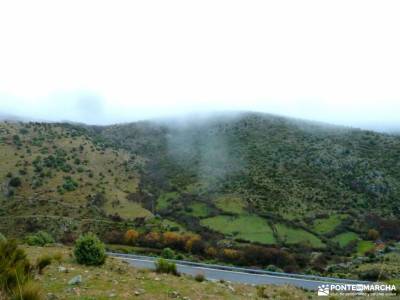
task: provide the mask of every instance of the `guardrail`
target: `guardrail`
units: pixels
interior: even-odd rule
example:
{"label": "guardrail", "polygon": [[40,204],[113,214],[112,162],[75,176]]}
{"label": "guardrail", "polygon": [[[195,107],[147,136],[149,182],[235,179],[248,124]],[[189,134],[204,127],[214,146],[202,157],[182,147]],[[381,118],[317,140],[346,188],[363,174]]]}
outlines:
{"label": "guardrail", "polygon": [[[303,279],[322,281],[337,283],[360,284],[368,284],[372,282],[358,280],[348,279],[329,277],[325,277],[313,275],[298,274],[281,272],[277,272],[262,270],[251,268],[234,267],[221,265],[200,263],[183,260],[168,259],[168,260],[177,264],[197,267],[201,267],[214,269],[218,270],[233,271],[247,273],[251,274],[268,275],[285,277]],[[108,255],[116,257],[128,258],[142,260],[146,260],[155,261],[159,259],[159,257],[144,256],[142,255],[128,254],[113,252],[107,252]]]}

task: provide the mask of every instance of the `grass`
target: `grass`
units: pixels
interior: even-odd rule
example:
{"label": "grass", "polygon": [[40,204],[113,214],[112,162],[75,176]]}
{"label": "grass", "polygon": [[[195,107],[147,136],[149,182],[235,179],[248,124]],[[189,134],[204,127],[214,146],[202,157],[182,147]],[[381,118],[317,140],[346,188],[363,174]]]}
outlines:
{"label": "grass", "polygon": [[209,210],[208,206],[204,203],[198,202],[194,202],[196,203],[192,203],[189,207],[192,210],[190,214],[196,217],[200,217],[199,218],[203,217],[207,217],[209,214]]}
{"label": "grass", "polygon": [[283,224],[275,224],[278,235],[283,242],[287,244],[309,243],[312,247],[319,248],[325,247],[324,246],[324,245],[320,239],[314,235],[308,232],[301,229],[297,229],[289,227]]}
{"label": "grass", "polygon": [[352,232],[345,232],[335,236],[332,240],[336,242],[338,242],[341,247],[345,247],[351,242],[359,239],[359,237],[356,233]]}
{"label": "grass", "polygon": [[[158,274],[152,271],[136,269],[117,259],[108,258],[104,266],[96,267],[87,267],[76,264],[71,256],[71,249],[64,247],[25,247],[29,260],[34,261],[45,252],[48,255],[62,255],[61,263],[54,262],[44,270],[44,274],[37,277],[44,289],[44,294],[54,294],[60,299],[72,299],[76,300],[91,299],[103,300],[108,299],[137,299],[152,300],[176,298],[181,299],[186,297],[193,300],[208,299],[224,300],[237,299],[256,299],[257,291],[255,286],[229,283],[220,283],[209,281],[198,282],[192,277],[183,275],[179,277],[168,274]],[[285,300],[294,299],[306,299],[309,294],[299,289],[292,287],[265,286],[264,293],[273,298]],[[76,275],[82,275],[82,283],[78,286],[68,286],[68,281]],[[59,266],[65,267],[69,272],[59,272]],[[285,292],[290,289],[290,293]]]}
{"label": "grass", "polygon": [[273,244],[276,242],[271,229],[266,220],[262,218],[257,216],[247,215],[242,215],[237,217],[225,216],[224,215],[214,217],[201,220],[202,225],[214,230],[230,236],[252,242],[257,242],[265,244]]}
{"label": "grass", "polygon": [[161,222],[161,223],[163,227],[166,231],[170,231],[174,229],[179,232],[188,232],[182,225],[174,221],[167,219],[163,219]]}
{"label": "grass", "polygon": [[156,210],[162,210],[168,208],[168,205],[169,207],[171,201],[175,200],[178,196],[179,194],[176,192],[169,192],[161,194],[157,200]]}
{"label": "grass", "polygon": [[215,204],[218,208],[225,212],[240,214],[244,213],[245,203],[240,197],[229,195],[223,195],[225,196],[221,196],[216,199]]}
{"label": "grass", "polygon": [[367,252],[375,247],[375,244],[371,241],[360,240],[357,246],[357,254],[361,256],[362,256]]}
{"label": "grass", "polygon": [[345,215],[333,214],[328,217],[328,218],[314,220],[313,229],[317,232],[321,234],[323,234],[328,233],[332,231],[339,225],[340,225]]}

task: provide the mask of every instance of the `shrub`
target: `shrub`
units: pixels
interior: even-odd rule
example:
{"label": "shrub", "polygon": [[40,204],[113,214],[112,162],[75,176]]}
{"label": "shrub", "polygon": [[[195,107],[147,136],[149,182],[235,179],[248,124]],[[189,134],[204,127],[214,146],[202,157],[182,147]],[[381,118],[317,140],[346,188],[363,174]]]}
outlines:
{"label": "shrub", "polygon": [[106,259],[105,247],[103,243],[99,240],[97,236],[91,233],[89,233],[79,237],[75,244],[74,253],[76,259],[79,264],[90,265],[103,265]]}
{"label": "shrub", "polygon": [[359,274],[358,275],[361,280],[367,280],[374,281],[385,280],[389,278],[388,274],[379,268],[373,268],[359,272]]}
{"label": "shrub", "polygon": [[197,273],[195,276],[195,280],[198,282],[203,282],[205,279],[205,277],[203,273]]}
{"label": "shrub", "polygon": [[63,260],[63,256],[62,252],[58,252],[53,255],[53,259],[58,262],[59,265]]}
{"label": "shrub", "polygon": [[112,231],[108,231],[103,235],[103,239],[102,240],[107,243],[114,244],[123,244],[125,241],[123,232],[118,230],[110,230]]}
{"label": "shrub", "polygon": [[271,264],[272,265],[268,265],[265,269],[266,271],[275,272],[282,272],[284,271],[280,268],[276,266]]}
{"label": "shrub", "polygon": [[36,264],[36,269],[37,269],[39,274],[42,274],[44,268],[51,264],[52,260],[52,257],[48,256],[49,255],[45,255],[38,258]]}
{"label": "shrub", "polygon": [[166,259],[173,259],[175,257],[175,253],[172,249],[168,248],[164,248],[161,253],[161,256]]}
{"label": "shrub", "polygon": [[10,186],[15,187],[19,187],[21,184],[21,179],[18,177],[13,177],[12,179],[11,177],[10,183],[9,181]]}
{"label": "shrub", "polygon": [[14,291],[18,288],[18,285],[22,286],[26,283],[33,278],[33,270],[28,260],[24,251],[18,247],[14,240],[8,240],[0,243],[0,291],[3,291],[7,295],[12,295]]}
{"label": "shrub", "polygon": [[6,237],[1,233],[0,234],[0,243],[3,242],[7,241],[6,240]]}
{"label": "shrub", "polygon": [[369,229],[367,235],[369,240],[375,241],[379,239],[379,235],[380,236],[378,231],[374,229]]}
{"label": "shrub", "polygon": [[55,242],[53,237],[49,234],[47,232],[41,231],[39,231],[35,234],[29,235],[26,239],[26,243],[27,241],[28,245],[35,246],[44,246],[48,244],[51,244]]}
{"label": "shrub", "polygon": [[176,275],[180,275],[179,274],[177,271],[176,264],[172,262],[170,262],[166,260],[161,258],[162,259],[158,259],[156,263],[156,271],[159,273],[164,273]]}
{"label": "shrub", "polygon": [[22,285],[20,290],[15,291],[13,296],[10,300],[22,300],[20,299],[27,300],[43,300],[44,298],[41,287],[38,283],[32,281],[28,281],[23,286]]}

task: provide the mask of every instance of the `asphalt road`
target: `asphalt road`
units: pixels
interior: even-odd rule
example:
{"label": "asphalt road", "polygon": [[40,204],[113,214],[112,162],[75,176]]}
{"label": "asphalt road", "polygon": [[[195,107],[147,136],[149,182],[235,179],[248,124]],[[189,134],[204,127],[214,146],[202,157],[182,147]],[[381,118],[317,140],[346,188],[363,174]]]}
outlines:
{"label": "asphalt road", "polygon": [[[185,261],[174,261],[176,264],[178,272],[194,276],[200,273],[204,275],[207,280],[222,280],[239,283],[259,285],[262,284],[291,285],[310,290],[317,290],[319,285],[339,283],[355,284],[368,283],[364,281],[350,280],[335,278],[331,278],[306,275],[271,272],[261,270],[242,268],[231,267],[227,266],[196,263]],[[144,256],[115,253],[107,253],[111,256],[117,257],[126,261],[130,264],[138,268],[149,269],[155,269],[155,262],[157,258]]]}

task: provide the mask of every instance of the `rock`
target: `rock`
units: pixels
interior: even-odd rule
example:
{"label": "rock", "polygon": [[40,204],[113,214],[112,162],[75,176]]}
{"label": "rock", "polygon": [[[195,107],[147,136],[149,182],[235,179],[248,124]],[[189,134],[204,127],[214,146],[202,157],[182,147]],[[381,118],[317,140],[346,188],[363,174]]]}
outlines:
{"label": "rock", "polygon": [[47,296],[47,300],[58,300],[59,299],[56,295],[52,293],[48,293]]}
{"label": "rock", "polygon": [[154,279],[155,281],[159,281],[162,280],[158,277],[155,277]]}
{"label": "rock", "polygon": [[235,292],[234,286],[233,288],[231,285],[229,285],[227,286],[227,287],[231,292]]}
{"label": "rock", "polygon": [[145,293],[145,290],[143,289],[137,289],[134,291],[134,295],[137,296],[138,296]]}
{"label": "rock", "polygon": [[67,273],[68,272],[67,268],[63,267],[64,266],[59,266],[58,269],[59,272]]}
{"label": "rock", "polygon": [[169,296],[173,298],[178,298],[180,296],[179,292],[175,291],[173,291],[169,293]]}
{"label": "rock", "polygon": [[110,293],[109,296],[109,298],[113,298],[117,296],[116,295],[115,293]]}
{"label": "rock", "polygon": [[78,275],[69,280],[68,284],[71,285],[77,285],[81,283],[82,283],[82,276],[80,275]]}

